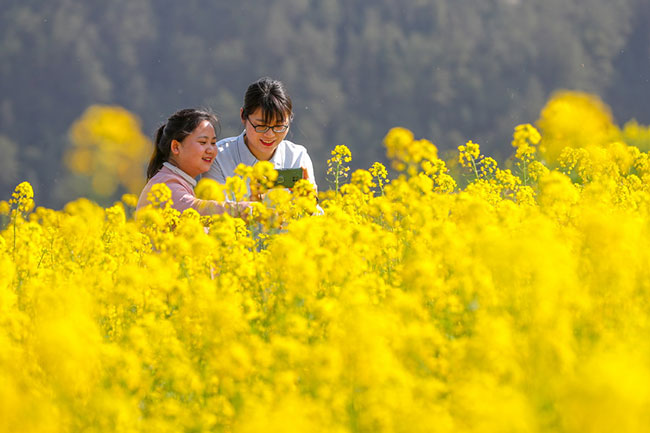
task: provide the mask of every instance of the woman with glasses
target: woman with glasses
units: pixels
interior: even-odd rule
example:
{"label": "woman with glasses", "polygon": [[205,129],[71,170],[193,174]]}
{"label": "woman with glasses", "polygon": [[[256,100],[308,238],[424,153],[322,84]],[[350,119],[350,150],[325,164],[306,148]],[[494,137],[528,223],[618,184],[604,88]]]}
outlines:
{"label": "woman with glasses", "polygon": [[240,111],[240,115],[244,130],[239,136],[222,139],[217,143],[218,153],[210,169],[205,176],[224,184],[227,177],[235,176],[234,169],[241,163],[251,166],[260,161],[271,161],[276,169],[303,168],[304,177],[316,187],[312,162],[304,146],[296,144],[285,139],[293,117],[291,100],[286,92],[282,82],[265,77],[251,84],[246,91],[244,98],[244,104]]}

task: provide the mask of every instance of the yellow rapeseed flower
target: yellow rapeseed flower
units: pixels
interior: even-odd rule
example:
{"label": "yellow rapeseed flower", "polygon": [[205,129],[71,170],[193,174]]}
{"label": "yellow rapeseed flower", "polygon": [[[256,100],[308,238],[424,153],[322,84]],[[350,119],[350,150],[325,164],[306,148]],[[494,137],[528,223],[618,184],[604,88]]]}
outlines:
{"label": "yellow rapeseed flower", "polygon": [[[525,160],[527,171],[501,167],[472,141],[458,149],[476,177],[465,186],[457,184],[429,141],[415,140],[408,130],[394,129],[386,136],[387,146],[405,169],[376,196],[373,184],[388,177],[382,164],[354,172],[337,192],[320,192],[321,213],[315,217],[316,199],[312,184],[301,179],[292,190],[271,187],[246,220],[226,214],[203,217],[193,209],[181,214],[170,206],[171,194],[166,185],[156,185],[136,221],[131,215],[133,196],[105,208],[82,197],[57,210],[33,207],[33,189],[24,182],[4,204],[12,216],[0,216],[0,431],[23,432],[62,431],[130,432],[159,431],[312,431],[316,432],[383,431],[436,432],[643,431],[650,421],[650,342],[650,249],[640,247],[650,242],[650,156],[619,138],[598,144],[569,146],[552,165],[541,158]],[[248,183],[257,179],[263,188],[271,181],[275,170],[264,165],[242,168],[228,186],[231,196],[246,196]],[[220,185],[201,181],[196,193],[207,199],[219,199]],[[516,131],[525,146],[543,146],[528,126]],[[335,155],[345,167],[351,156],[341,147]]]}

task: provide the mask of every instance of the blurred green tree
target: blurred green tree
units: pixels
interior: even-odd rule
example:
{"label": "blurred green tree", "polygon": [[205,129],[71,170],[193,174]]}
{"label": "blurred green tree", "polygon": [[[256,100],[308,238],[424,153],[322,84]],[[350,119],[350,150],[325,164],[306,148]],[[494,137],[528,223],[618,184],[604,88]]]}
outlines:
{"label": "blurred green tree", "polygon": [[[333,146],[346,143],[354,155],[353,168],[367,168],[375,161],[385,161],[382,139],[391,126],[403,126],[436,143],[442,154],[471,138],[492,156],[505,157],[511,153],[510,137],[514,124],[534,122],[549,96],[559,88],[598,93],[626,121],[634,116],[642,124],[650,123],[650,71],[650,5],[644,0],[487,0],[480,2],[441,0],[330,0],[326,2],[279,0],[262,4],[252,0],[207,2],[192,0],[162,4],[147,0],[118,0],[107,2],[5,0],[0,18],[0,132],[16,144],[20,178],[30,180],[45,205],[57,206],[74,197],[50,193],[68,168],[52,161],[63,161],[67,130],[79,113],[94,104],[120,105],[142,118],[144,132],[150,134],[170,113],[187,106],[213,107],[222,121],[222,136],[240,133],[239,110],[247,84],[266,74],[285,82],[293,99],[296,117],[289,138],[310,148],[319,183],[324,183],[325,163]],[[14,188],[1,180],[0,190]]]}

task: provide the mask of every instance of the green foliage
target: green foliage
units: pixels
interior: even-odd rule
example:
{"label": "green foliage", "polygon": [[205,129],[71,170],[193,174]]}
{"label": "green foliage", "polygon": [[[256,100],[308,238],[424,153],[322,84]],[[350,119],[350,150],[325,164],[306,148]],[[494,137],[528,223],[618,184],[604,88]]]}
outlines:
{"label": "green foliage", "polygon": [[[331,0],[324,2],[301,0],[276,0],[267,6],[251,0],[206,2],[195,0],[160,5],[150,0],[121,0],[85,3],[77,0],[54,0],[48,2],[5,0],[0,18],[0,131],[20,149],[16,162],[53,207],[75,197],[52,194],[56,178],[66,172],[62,162],[66,130],[92,104],[120,105],[142,117],[145,132],[152,134],[159,122],[183,106],[210,106],[222,117],[222,136],[240,133],[238,113],[247,84],[265,74],[284,81],[294,101],[295,121],[289,139],[309,147],[319,182],[324,184],[328,149],[345,143],[355,155],[355,168],[366,167],[373,161],[384,160],[381,139],[392,126],[403,126],[432,139],[443,153],[471,139],[481,142],[485,150],[499,159],[510,154],[511,124],[532,122],[551,93],[559,88],[583,90],[598,94],[626,119],[635,118],[642,124],[649,124],[647,72],[650,68],[648,51],[650,8],[644,0],[487,0],[479,3],[447,0]],[[0,190],[14,183],[0,177]]]}

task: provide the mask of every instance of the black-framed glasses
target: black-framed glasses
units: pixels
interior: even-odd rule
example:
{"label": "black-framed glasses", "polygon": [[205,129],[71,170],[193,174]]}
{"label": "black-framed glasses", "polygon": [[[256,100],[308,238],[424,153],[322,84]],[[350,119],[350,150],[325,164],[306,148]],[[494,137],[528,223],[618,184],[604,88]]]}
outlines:
{"label": "black-framed glasses", "polygon": [[248,116],[246,118],[251,125],[257,133],[265,133],[270,129],[275,133],[282,133],[288,130],[289,124],[283,125],[268,126],[264,125],[256,125],[252,122]]}

